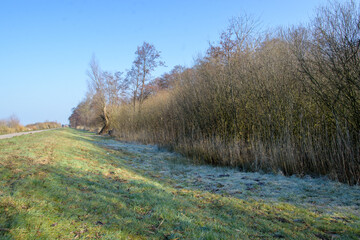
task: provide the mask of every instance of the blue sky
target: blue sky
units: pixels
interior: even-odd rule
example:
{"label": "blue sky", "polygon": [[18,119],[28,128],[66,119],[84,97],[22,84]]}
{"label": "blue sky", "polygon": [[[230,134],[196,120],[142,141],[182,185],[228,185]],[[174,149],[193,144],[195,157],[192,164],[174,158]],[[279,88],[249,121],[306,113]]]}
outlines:
{"label": "blue sky", "polygon": [[6,118],[13,114],[17,115],[23,124],[48,120],[66,123],[71,111],[84,96],[87,86],[86,72],[91,56],[95,54],[103,70],[112,71],[124,71],[130,67],[135,55],[136,47],[146,41],[155,45],[162,53],[162,58],[168,66],[160,68],[154,73],[155,77],[169,70],[176,65],[191,66],[194,58],[205,52],[210,42],[218,41],[219,34],[228,24],[230,18],[245,13],[254,15],[260,19],[264,28],[274,28],[278,26],[288,26],[302,22],[307,22],[313,14],[316,7],[327,2],[326,0],[232,0],[210,0],[136,1],[86,0],[60,0],[34,1],[0,0],[0,119]]}

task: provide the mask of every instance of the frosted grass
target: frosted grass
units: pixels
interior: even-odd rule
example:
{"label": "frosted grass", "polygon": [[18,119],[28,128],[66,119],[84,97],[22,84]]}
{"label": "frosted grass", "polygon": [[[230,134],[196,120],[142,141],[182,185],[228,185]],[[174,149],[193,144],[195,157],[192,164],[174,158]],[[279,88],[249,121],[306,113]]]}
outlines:
{"label": "frosted grass", "polygon": [[154,145],[147,145],[104,139],[96,142],[106,147],[125,153],[125,157],[122,157],[127,165],[134,169],[137,169],[156,177],[171,180],[176,188],[185,188],[206,191],[247,200],[252,200],[280,203],[287,203],[306,208],[315,212],[329,213],[338,212],[349,213],[360,217],[360,186],[351,186],[330,180],[324,177],[320,178],[314,178],[307,176],[300,178],[295,176],[287,177],[280,174],[269,174],[246,172],[242,172],[233,168],[194,164],[193,161],[178,154],[161,149]]}

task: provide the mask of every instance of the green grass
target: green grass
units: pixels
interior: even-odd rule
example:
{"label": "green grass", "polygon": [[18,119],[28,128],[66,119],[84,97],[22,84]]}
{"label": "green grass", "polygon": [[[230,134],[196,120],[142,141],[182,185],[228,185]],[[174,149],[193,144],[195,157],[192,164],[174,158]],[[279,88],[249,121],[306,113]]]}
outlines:
{"label": "green grass", "polygon": [[207,192],[175,188],[169,181],[145,175],[130,168],[123,159],[123,153],[98,146],[93,139],[98,138],[90,133],[68,129],[61,129],[8,139],[0,140],[0,239],[213,239],[337,239],[358,239],[360,235],[360,220],[358,216],[344,215],[336,212],[331,215],[315,212],[289,204],[250,200],[246,201]]}

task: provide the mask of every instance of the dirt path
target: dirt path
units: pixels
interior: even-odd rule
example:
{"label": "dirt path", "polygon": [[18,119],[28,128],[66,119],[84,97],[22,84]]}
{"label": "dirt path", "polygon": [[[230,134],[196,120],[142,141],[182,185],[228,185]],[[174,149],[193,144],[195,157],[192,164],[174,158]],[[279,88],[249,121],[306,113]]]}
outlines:
{"label": "dirt path", "polygon": [[99,139],[96,143],[110,149],[121,151],[126,155],[125,160],[126,164],[136,171],[140,171],[151,177],[158,178],[167,181],[175,187],[202,190],[248,200],[254,199],[260,201],[283,202],[307,208],[315,212],[323,212],[330,213],[335,210],[345,213],[349,213],[360,216],[360,186],[350,186],[337,182],[331,181],[325,178],[316,178],[306,177],[302,178],[294,177],[286,177],[281,175],[241,172],[233,168],[217,167],[206,165],[194,165],[189,159],[185,158],[178,154],[159,149],[153,145],[145,145],[129,143],[106,139],[98,138]]}
{"label": "dirt path", "polygon": [[55,129],[46,129],[44,130],[39,130],[26,132],[12,133],[13,134],[0,135],[0,139],[13,138],[11,137],[19,136],[23,135],[36,133],[46,131],[53,130]]}

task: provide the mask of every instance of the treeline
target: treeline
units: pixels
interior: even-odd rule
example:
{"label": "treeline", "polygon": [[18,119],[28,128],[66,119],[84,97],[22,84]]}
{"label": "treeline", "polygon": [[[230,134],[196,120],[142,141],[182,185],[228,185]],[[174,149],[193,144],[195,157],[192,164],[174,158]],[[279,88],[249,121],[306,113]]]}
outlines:
{"label": "treeline", "polygon": [[160,54],[153,45],[145,43],[136,51],[136,58],[131,69],[124,75],[102,71],[94,59],[89,66],[90,88],[85,99],[75,108],[69,119],[72,127],[82,127],[90,129],[98,129],[99,133],[111,133],[121,139],[155,143],[208,163],[231,165],[250,171],[281,172],[286,175],[326,175],[333,179],[352,184],[360,184],[360,16],[359,6],[352,2],[334,3],[318,9],[309,26],[295,26],[286,30],[282,29],[271,33],[260,31],[257,22],[252,18],[245,16],[232,19],[228,27],[221,33],[219,41],[210,45],[204,57],[198,59],[192,68],[175,67],[171,72],[152,80],[150,74],[157,66],[165,64],[160,60]]}
{"label": "treeline", "polygon": [[0,120],[0,134],[8,134],[18,132],[29,131],[46,129],[57,128],[61,127],[61,124],[56,122],[50,122],[48,121],[39,123],[29,124],[25,126],[21,124],[19,119],[14,115],[6,119]]}

